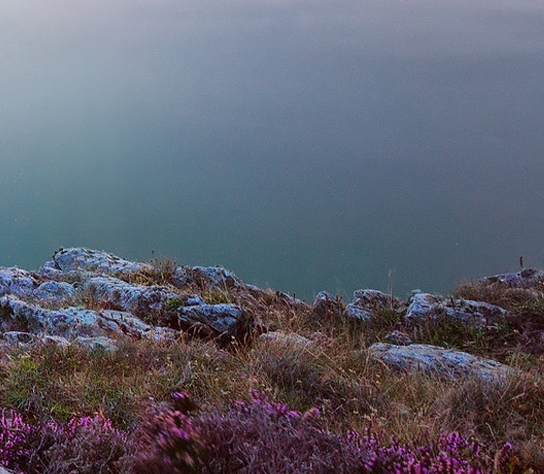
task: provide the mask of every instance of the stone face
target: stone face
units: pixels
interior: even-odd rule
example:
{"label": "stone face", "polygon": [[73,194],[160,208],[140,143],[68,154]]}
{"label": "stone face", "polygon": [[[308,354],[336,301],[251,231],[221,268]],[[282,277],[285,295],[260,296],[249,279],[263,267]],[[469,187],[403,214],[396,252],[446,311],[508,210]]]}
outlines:
{"label": "stone face", "polygon": [[495,324],[508,314],[506,310],[497,306],[482,302],[462,299],[445,298],[439,295],[435,295],[427,293],[418,293],[413,295],[405,315],[405,320],[409,322],[420,322],[430,319],[436,319],[440,317],[447,317],[464,323],[473,324],[479,326],[486,326],[490,324]]}
{"label": "stone face", "polygon": [[380,360],[390,367],[410,371],[419,371],[430,374],[439,374],[454,379],[473,376],[485,380],[499,380],[517,373],[514,369],[494,360],[482,358],[464,352],[423,344],[415,344],[404,346],[382,343],[375,343],[369,349],[369,354],[376,359]]}
{"label": "stone face", "polygon": [[237,338],[243,335],[247,329],[248,318],[243,309],[236,305],[232,304],[205,304],[178,308],[177,313],[180,326],[183,329],[193,331],[204,336],[228,338]]}

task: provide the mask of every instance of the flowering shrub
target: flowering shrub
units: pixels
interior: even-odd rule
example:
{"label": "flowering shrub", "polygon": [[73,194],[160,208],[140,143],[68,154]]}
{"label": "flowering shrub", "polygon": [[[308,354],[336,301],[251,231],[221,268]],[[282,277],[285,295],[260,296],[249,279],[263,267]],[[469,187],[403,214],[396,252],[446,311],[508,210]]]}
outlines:
{"label": "flowering shrub", "polygon": [[74,418],[64,425],[54,422],[30,424],[24,422],[21,415],[11,412],[7,415],[3,411],[0,421],[0,465],[13,469],[17,472],[27,474],[66,474],[71,473],[92,474],[97,472],[106,473],[114,473],[123,472],[120,468],[123,457],[130,454],[131,443],[127,436],[112,427],[111,422],[101,416]]}
{"label": "flowering shrub", "polygon": [[168,473],[176,474],[200,472],[202,465],[207,453],[207,446],[202,437],[199,420],[190,416],[189,412],[197,408],[186,392],[178,392],[173,395],[173,409],[168,409],[163,412],[149,414],[137,436],[139,440],[140,452],[134,464],[134,471],[140,474]]}
{"label": "flowering shrub", "polygon": [[[352,431],[344,435],[326,432],[318,423],[319,411],[315,408],[303,414],[289,409],[283,404],[271,402],[263,393],[251,392],[252,402],[237,402],[232,410],[224,414],[216,412],[202,416],[202,429],[214,447],[214,453],[204,472],[285,473],[315,473],[344,472],[408,474],[417,473],[484,474],[493,470],[493,463],[490,457],[482,453],[481,447],[456,433],[444,434],[437,440],[421,440],[412,444],[402,444],[393,438],[387,439],[369,431],[364,434]],[[505,468],[504,462],[502,467],[495,465],[495,472],[514,472]],[[506,454],[503,458],[510,462],[510,458]]]}
{"label": "flowering shrub", "polygon": [[2,412],[0,419],[0,464],[22,474],[90,474],[99,472],[106,474],[129,473],[139,474],[234,473],[313,473],[470,474],[511,474],[521,472],[512,446],[507,443],[491,458],[478,443],[469,440],[456,433],[443,434],[436,439],[420,439],[408,444],[368,431],[362,434],[353,430],[345,434],[329,433],[319,423],[319,409],[313,408],[304,413],[290,409],[284,404],[270,401],[263,392],[251,391],[251,401],[237,401],[229,411],[202,412],[185,392],[175,393],[171,404],[148,411],[139,430],[131,437],[113,428],[110,421],[101,416],[74,418],[64,425],[53,422],[28,424],[15,412]]}

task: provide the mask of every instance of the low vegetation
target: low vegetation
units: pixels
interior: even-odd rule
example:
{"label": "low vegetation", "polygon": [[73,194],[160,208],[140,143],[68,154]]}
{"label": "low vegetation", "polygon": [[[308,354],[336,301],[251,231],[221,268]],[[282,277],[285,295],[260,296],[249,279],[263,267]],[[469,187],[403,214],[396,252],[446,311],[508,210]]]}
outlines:
{"label": "low vegetation", "polygon": [[[377,318],[366,324],[344,319],[338,311],[316,314],[309,305],[293,304],[274,291],[242,296],[231,289],[200,289],[200,295],[207,303],[239,303],[249,308],[261,327],[250,339],[224,347],[210,341],[186,338],[160,343],[143,340],[121,340],[114,352],[40,343],[2,347],[0,354],[0,464],[19,473],[220,473],[264,473],[395,472],[528,474],[544,472],[544,288],[538,287],[517,291],[467,283],[460,287],[454,296],[500,304],[511,314],[497,325],[479,328],[440,319],[410,326],[404,322],[402,310],[391,307],[379,308]],[[454,348],[499,360],[522,370],[504,382],[484,382],[471,378],[457,381],[421,374],[396,372],[368,356],[367,348],[394,330],[401,330],[415,342]],[[157,265],[134,277],[140,284],[170,284],[174,270],[172,264]],[[314,341],[305,346],[257,338],[262,327],[295,333]]]}

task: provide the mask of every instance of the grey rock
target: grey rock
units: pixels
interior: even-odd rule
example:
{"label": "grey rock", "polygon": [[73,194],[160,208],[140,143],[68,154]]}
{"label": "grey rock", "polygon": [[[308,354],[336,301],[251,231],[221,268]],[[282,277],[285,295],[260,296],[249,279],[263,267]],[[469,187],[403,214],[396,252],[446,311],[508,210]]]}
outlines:
{"label": "grey rock", "polygon": [[183,288],[188,286],[195,285],[202,289],[215,289],[222,290],[237,289],[242,287],[243,283],[235,277],[233,273],[221,267],[213,266],[184,266],[176,268],[172,279],[175,286],[179,288]]}
{"label": "grey rock", "polygon": [[370,311],[384,307],[389,307],[398,308],[403,303],[399,299],[392,295],[384,293],[378,290],[368,289],[363,289],[361,290],[356,290],[353,295],[353,299],[352,303]]}
{"label": "grey rock", "polygon": [[77,291],[73,285],[62,281],[47,281],[38,286],[33,292],[33,297],[40,300],[53,301],[59,302],[65,300],[71,300],[77,295]]}
{"label": "grey rock", "polygon": [[109,338],[101,336],[97,337],[86,337],[80,336],[76,338],[72,341],[76,344],[89,349],[92,350],[102,349],[108,352],[114,352],[117,348],[115,341]]}
{"label": "grey rock", "polygon": [[484,284],[498,287],[517,288],[528,288],[540,282],[544,282],[544,270],[538,269],[524,269],[518,272],[504,273],[486,277],[480,279],[479,282]]}
{"label": "grey rock", "polygon": [[368,322],[377,316],[373,311],[370,311],[354,303],[349,303],[346,307],[343,313],[344,317],[351,318],[359,320],[363,322]]}
{"label": "grey rock", "polygon": [[360,290],[356,290],[353,294],[353,299],[351,303],[347,305],[344,311],[344,316],[348,318],[353,318],[364,322],[368,322],[377,317],[376,311],[383,308],[391,308],[398,312],[405,309],[405,303],[393,296],[382,292],[378,290],[368,289],[362,289]]}
{"label": "grey rock", "polygon": [[248,316],[243,309],[236,305],[232,304],[205,304],[178,308],[177,313],[180,326],[183,329],[193,331],[201,335],[215,337],[219,336],[227,339],[240,337],[249,329],[247,326],[249,322]]}
{"label": "grey rock", "polygon": [[461,322],[478,326],[486,326],[491,324],[495,324],[508,315],[507,311],[497,306],[482,302],[462,299],[446,298],[439,295],[435,295],[427,293],[419,293],[412,296],[410,303],[405,315],[405,320],[409,322],[421,322],[430,319],[436,319],[440,317],[447,317]]}
{"label": "grey rock", "polygon": [[325,291],[320,291],[316,296],[314,300],[313,307],[314,314],[319,317],[334,317],[338,316],[342,314],[342,308],[341,299],[337,296],[333,296],[332,294]]}
{"label": "grey rock", "polygon": [[[104,331],[98,327],[97,322],[99,318],[96,312],[72,307],[54,311],[42,308],[36,305],[28,303],[11,296],[3,296],[0,300],[0,315],[1,319],[0,326],[4,331],[23,331],[38,334],[45,333],[67,337],[74,337],[80,335],[105,335]],[[96,334],[97,330],[101,334]]]}
{"label": "grey rock", "polygon": [[[134,273],[144,269],[148,270],[152,270],[152,265],[145,263],[129,261],[121,258],[109,253],[85,248],[70,248],[58,250],[53,256],[51,261],[46,263],[45,269],[56,269],[65,274],[75,272],[85,272],[108,275],[109,274],[121,274]],[[45,270],[46,273],[51,270]]]}
{"label": "grey rock", "polygon": [[390,367],[410,371],[419,371],[430,374],[439,374],[452,379],[457,379],[463,377],[476,377],[483,380],[500,380],[517,373],[514,369],[491,359],[482,358],[463,352],[430,345],[416,344],[404,346],[382,343],[375,343],[369,349],[369,353],[372,357],[381,361]]}
{"label": "grey rock", "polygon": [[411,345],[413,342],[409,336],[403,332],[398,330],[394,330],[386,335],[385,338],[386,341],[392,344],[403,346]]}
{"label": "grey rock", "polygon": [[279,331],[270,331],[259,336],[258,339],[282,345],[286,345],[295,347],[303,349],[312,344],[313,344],[313,341],[307,338],[292,332],[287,333]]}
{"label": "grey rock", "polygon": [[164,311],[165,305],[168,300],[179,296],[163,287],[157,286],[146,286],[133,284],[111,277],[94,277],[86,280],[83,286],[85,293],[90,297],[100,301],[105,302],[119,309],[130,312],[139,317],[147,317]]}
{"label": "grey rock", "polygon": [[95,311],[76,307],[70,307],[57,310],[49,310],[20,300],[12,296],[5,296],[0,299],[0,327],[3,332],[18,331],[40,335],[57,336],[71,340],[81,337],[93,338],[100,337],[118,337],[149,338],[155,340],[173,339],[179,335],[179,331],[171,330],[167,328],[157,328],[145,323],[130,313],[112,310]]}
{"label": "grey rock", "polygon": [[0,268],[0,296],[8,294],[14,295],[20,297],[26,297],[31,296],[37,285],[36,279],[32,276],[30,272],[21,269],[17,267],[12,267],[8,268]]}

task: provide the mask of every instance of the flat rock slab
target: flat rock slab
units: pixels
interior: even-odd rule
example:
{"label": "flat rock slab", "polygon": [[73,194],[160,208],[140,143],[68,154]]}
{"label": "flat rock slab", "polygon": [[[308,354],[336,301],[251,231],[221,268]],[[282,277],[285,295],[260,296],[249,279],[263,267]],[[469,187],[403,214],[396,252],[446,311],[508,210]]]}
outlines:
{"label": "flat rock slab", "polygon": [[419,371],[430,374],[438,374],[453,379],[458,379],[464,377],[476,377],[483,380],[499,380],[517,373],[514,369],[491,359],[482,358],[460,351],[424,344],[415,344],[404,346],[382,343],[376,343],[369,348],[369,352],[372,357],[383,362],[390,367],[408,371]]}
{"label": "flat rock slab", "polygon": [[429,319],[436,319],[442,317],[446,317],[451,319],[457,321],[478,326],[485,326],[498,323],[502,319],[507,316],[508,312],[503,308],[483,302],[461,299],[446,298],[442,296],[428,293],[416,293],[411,299],[405,315],[406,322],[422,322]]}

